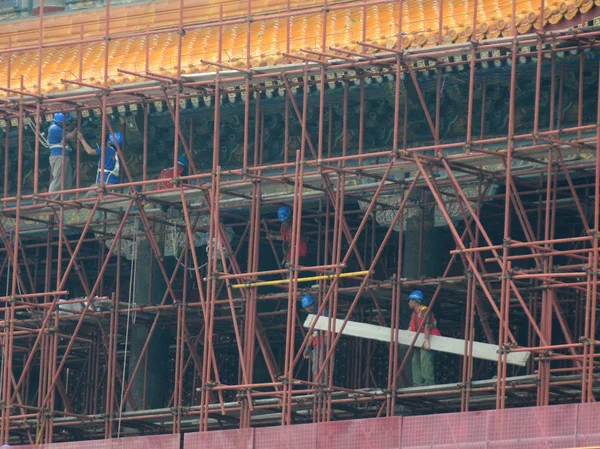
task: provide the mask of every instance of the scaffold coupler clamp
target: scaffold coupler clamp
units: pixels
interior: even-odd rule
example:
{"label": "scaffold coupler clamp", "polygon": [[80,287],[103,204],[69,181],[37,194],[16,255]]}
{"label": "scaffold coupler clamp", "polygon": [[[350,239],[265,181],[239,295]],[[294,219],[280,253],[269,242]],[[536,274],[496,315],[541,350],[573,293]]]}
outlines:
{"label": "scaffold coupler clamp", "polygon": [[551,355],[553,355],[553,352],[550,350],[542,352],[538,355],[537,360],[542,363],[547,363],[551,361]]}
{"label": "scaffold coupler clamp", "polygon": [[316,383],[315,387],[317,391],[317,394],[321,395],[329,390],[329,387],[325,382],[321,381],[316,381]]}
{"label": "scaffold coupler clamp", "polygon": [[395,389],[389,390],[391,389],[383,389],[382,391],[384,394],[386,399],[395,399],[396,397],[396,391]]}
{"label": "scaffold coupler clamp", "polygon": [[600,272],[596,270],[594,270],[592,266],[585,266],[583,270],[587,275],[592,276],[596,276],[596,277],[600,275]]}
{"label": "scaffold coupler clamp", "polygon": [[504,355],[504,354],[508,354],[511,352],[511,348],[512,349],[510,344],[505,344],[501,346],[500,346],[497,352],[498,353]]}
{"label": "scaffold coupler clamp", "polygon": [[249,388],[242,388],[238,390],[236,394],[236,398],[238,402],[249,402],[248,400],[249,394],[252,390]]}
{"label": "scaffold coupler clamp", "polygon": [[595,340],[589,338],[584,336],[581,336],[579,339],[580,343],[584,346],[595,346],[596,343]]}
{"label": "scaffold coupler clamp", "polygon": [[507,269],[506,274],[507,275],[502,275],[501,278],[503,280],[510,280],[513,278],[513,274],[514,274],[512,269]]}
{"label": "scaffold coupler clamp", "polygon": [[181,414],[183,414],[183,407],[179,406],[175,406],[170,408],[170,411],[173,416],[178,416]]}
{"label": "scaffold coupler clamp", "polygon": [[196,391],[202,392],[203,391],[212,391],[213,388],[219,385],[219,383],[217,382],[208,381],[205,385],[196,389]]}
{"label": "scaffold coupler clamp", "polygon": [[106,188],[106,183],[104,187],[101,187],[98,183],[95,187],[95,191],[97,192],[98,196],[103,196],[105,195],[107,191]]}
{"label": "scaffold coupler clamp", "polygon": [[472,389],[472,381],[469,381],[465,382],[461,382],[457,384],[458,388],[462,391],[471,391]]}
{"label": "scaffold coupler clamp", "polygon": [[410,61],[408,57],[406,55],[404,50],[400,50],[397,54],[397,56],[396,58],[398,63],[402,65],[406,65],[410,63]]}
{"label": "scaffold coupler clamp", "polygon": [[592,238],[600,240],[600,231],[599,231],[596,229],[591,229],[587,232],[592,236]]}
{"label": "scaffold coupler clamp", "polygon": [[410,158],[410,152],[405,149],[401,148],[399,148],[395,150],[391,150],[390,153],[391,157],[396,157],[397,159]]}

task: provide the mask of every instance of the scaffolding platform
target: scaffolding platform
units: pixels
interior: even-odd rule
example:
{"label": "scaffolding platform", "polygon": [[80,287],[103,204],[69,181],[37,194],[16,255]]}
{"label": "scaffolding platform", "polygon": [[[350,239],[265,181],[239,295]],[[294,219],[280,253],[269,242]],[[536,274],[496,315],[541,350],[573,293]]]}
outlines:
{"label": "scaffolding platform", "polygon": [[[324,198],[328,190],[335,192],[340,174],[344,172],[344,191],[349,195],[360,195],[366,191],[375,190],[380,184],[382,178],[388,170],[388,163],[382,163],[375,166],[351,166],[344,169],[326,168],[323,172],[305,171],[302,182],[303,187],[302,198],[307,201]],[[144,206],[144,213],[149,216],[164,215],[159,205],[181,205],[182,191],[186,202],[193,207],[206,207],[207,187],[190,186],[184,183],[182,190],[135,192],[131,198],[139,200]],[[505,170],[502,160],[506,157],[506,151],[499,151],[497,155],[487,154],[478,154],[476,149],[470,154],[452,154],[445,157],[449,165],[456,169],[455,177],[460,180],[469,177],[471,169],[483,170],[490,176],[503,174]],[[290,203],[295,196],[293,182],[295,176],[293,172],[283,175],[279,172],[280,180],[261,179],[261,201],[266,204]],[[227,181],[225,178],[220,189],[221,195],[219,203],[223,209],[249,207],[252,199],[247,195],[256,181]],[[415,174],[419,169],[417,164],[407,161],[394,162],[388,174],[381,197],[395,193],[400,185],[412,182]],[[513,169],[516,173],[547,165],[548,148],[531,150],[515,148],[513,152]],[[557,145],[567,166],[584,161],[593,169],[595,161],[595,150],[593,142],[585,146],[569,145]],[[95,202],[95,197],[70,202],[60,207],[64,212],[74,215],[79,214],[80,221],[84,222]],[[101,200],[99,209],[108,213],[122,213],[132,200],[108,195]],[[19,214],[25,220],[29,218],[53,217],[53,213],[58,207],[41,205],[36,206],[24,205]],[[6,208],[1,215],[14,218],[16,213],[14,209]],[[437,182],[444,182],[446,174],[442,173]],[[130,215],[137,215],[135,208]]]}

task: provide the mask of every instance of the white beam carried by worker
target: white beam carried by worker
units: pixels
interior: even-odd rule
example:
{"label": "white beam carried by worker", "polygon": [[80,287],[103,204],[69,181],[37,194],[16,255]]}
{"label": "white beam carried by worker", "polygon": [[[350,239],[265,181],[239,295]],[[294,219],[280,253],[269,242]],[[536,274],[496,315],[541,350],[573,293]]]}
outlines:
{"label": "white beam carried by worker", "polygon": [[[350,321],[349,320],[341,333],[346,336],[370,339],[389,343],[391,339],[391,329],[387,327]],[[464,340],[441,336],[432,336],[430,338],[430,346],[432,350],[442,352],[464,356]],[[475,341],[474,340],[472,354],[474,358],[492,361],[497,361],[499,346]],[[507,363],[520,366],[525,366],[530,356],[530,352],[512,352],[507,355]],[[398,344],[408,346],[412,343],[416,332],[404,330],[398,330]],[[326,331],[329,329],[328,318],[320,316],[315,326],[315,330]],[[310,313],[304,323],[304,328],[310,328],[315,315]],[[419,348],[423,345],[424,340],[424,336],[421,332],[416,341],[415,346]],[[343,320],[335,319],[335,332],[342,328]]]}

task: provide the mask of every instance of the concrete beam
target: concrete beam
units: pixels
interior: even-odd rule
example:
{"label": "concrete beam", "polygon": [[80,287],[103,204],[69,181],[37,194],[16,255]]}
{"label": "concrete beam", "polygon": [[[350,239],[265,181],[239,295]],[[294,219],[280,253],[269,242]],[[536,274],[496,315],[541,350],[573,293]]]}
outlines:
{"label": "concrete beam", "polygon": [[[391,341],[391,329],[387,327],[363,323],[348,321],[342,332],[344,336],[363,338],[380,341],[388,343]],[[464,340],[441,336],[430,336],[430,345],[432,350],[464,356]],[[497,361],[499,347],[495,345],[474,341],[473,344],[473,357],[479,359],[493,361]],[[515,352],[507,354],[507,363],[521,366],[525,366],[530,356],[530,352]],[[409,347],[416,333],[407,330],[398,330],[398,343]],[[314,329],[321,331],[327,331],[329,326],[327,317],[319,317]],[[304,322],[304,328],[310,328],[316,315],[310,314]],[[415,347],[421,348],[424,340],[424,335],[420,334],[416,340]],[[335,319],[335,331],[342,328],[343,320]]]}

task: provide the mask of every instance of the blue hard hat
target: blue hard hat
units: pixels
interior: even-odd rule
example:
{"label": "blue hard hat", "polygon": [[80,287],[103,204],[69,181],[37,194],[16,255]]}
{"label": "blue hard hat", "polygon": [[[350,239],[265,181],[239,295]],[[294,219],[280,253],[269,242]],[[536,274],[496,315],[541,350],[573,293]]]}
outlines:
{"label": "blue hard hat", "polygon": [[109,135],[109,140],[112,145],[122,147],[123,145],[123,137],[121,133],[119,132],[115,132],[114,135],[112,134]]}
{"label": "blue hard hat", "polygon": [[285,206],[278,208],[277,215],[280,222],[283,222],[290,219],[292,215],[292,211],[289,207]]}
{"label": "blue hard hat", "polygon": [[180,156],[177,161],[179,165],[181,165],[185,167],[187,167],[189,163],[188,158],[184,156]]}
{"label": "blue hard hat", "polygon": [[422,303],[424,300],[424,296],[421,290],[415,290],[411,292],[408,298],[408,300],[414,300],[420,303]]}
{"label": "blue hard hat", "polygon": [[72,121],[72,119],[69,113],[55,113],[53,117],[53,121],[58,124],[62,124],[66,120],[67,124],[68,123]]}
{"label": "blue hard hat", "polygon": [[302,297],[301,302],[302,308],[306,308],[314,304],[315,302],[314,298],[310,295],[306,295]]}

